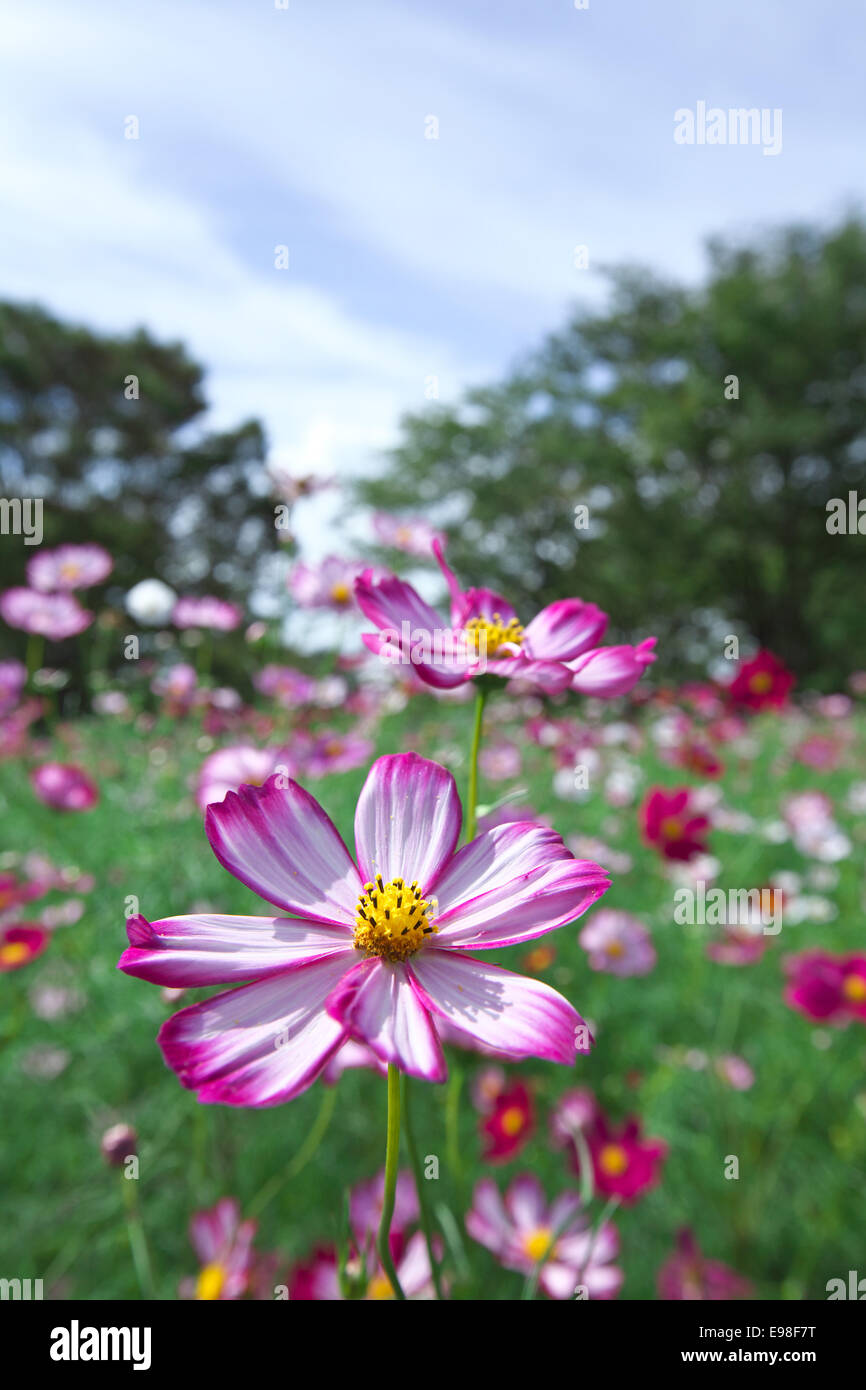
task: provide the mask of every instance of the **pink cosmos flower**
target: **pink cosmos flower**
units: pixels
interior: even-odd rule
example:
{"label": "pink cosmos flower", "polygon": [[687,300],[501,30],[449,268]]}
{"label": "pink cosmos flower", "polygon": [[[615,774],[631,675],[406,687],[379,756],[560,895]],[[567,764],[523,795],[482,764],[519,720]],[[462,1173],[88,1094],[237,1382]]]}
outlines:
{"label": "pink cosmos flower", "polygon": [[745,1059],[734,1054],[723,1054],[715,1059],[713,1066],[717,1075],[734,1090],[743,1091],[749,1090],[753,1086],[755,1079],[754,1071]]}
{"label": "pink cosmos flower", "polygon": [[593,1093],[587,1088],[576,1088],[562,1094],[551,1116],[550,1125],[551,1138],[554,1146],[561,1149],[571,1149],[574,1141],[574,1135],[587,1129],[595,1120],[600,1108]]}
{"label": "pink cosmos flower", "polygon": [[648,974],[655,966],[656,954],[649,932],[640,920],[625,911],[601,908],[581,931],[578,939],[581,947],[588,953],[590,968],[623,977]]}
{"label": "pink cosmos flower", "polygon": [[[377,1175],[356,1185],[350,1194],[349,1219],[360,1249],[374,1242],[379,1228],[383,1209],[385,1184],[385,1173],[383,1168]],[[395,1206],[390,1228],[390,1237],[394,1239],[405,1235],[407,1231],[419,1219],[419,1209],[416,1188],[412,1173],[406,1169],[398,1173],[395,1191]]]}
{"label": "pink cosmos flower", "polygon": [[222,1198],[212,1209],[196,1212],[190,1224],[190,1239],[201,1266],[197,1279],[183,1281],[180,1290],[182,1297],[200,1300],[236,1300],[242,1297],[248,1288],[254,1261],[252,1245],[256,1230],[256,1222],[251,1220],[241,1222],[239,1205],[234,1198]]}
{"label": "pink cosmos flower", "polygon": [[242,611],[237,605],[213,596],[196,597],[191,596],[178,598],[172,612],[171,620],[175,627],[182,629],[197,628],[221,631],[231,631],[238,627],[243,617]]}
{"label": "pink cosmos flower", "polygon": [[113,561],[108,552],[97,544],[64,544],[53,550],[40,551],[32,556],[27,565],[27,579],[31,588],[46,593],[84,589],[103,583],[113,571]]}
{"label": "pink cosmos flower", "polygon": [[642,677],[647,666],[656,660],[654,649],[657,639],[651,636],[635,646],[627,644],[610,647],[603,647],[584,653],[576,659],[566,663],[573,673],[570,687],[574,692],[597,698],[616,698],[629,692]]}
{"label": "pink cosmos flower", "polygon": [[[668,1152],[665,1141],[641,1138],[640,1121],[631,1117],[618,1129],[612,1125],[600,1107],[596,1106],[594,1112],[581,1127],[592,1163],[595,1190],[607,1197],[617,1196],[626,1204],[634,1202],[659,1181],[660,1167]],[[579,1176],[581,1167],[580,1152],[576,1144],[570,1144],[572,1168]]]}
{"label": "pink cosmos flower", "polygon": [[[591,650],[606,628],[607,616],[596,607],[576,598],[557,600],[541,611],[524,629],[510,603],[489,589],[461,590],[456,577],[446,563],[440,542],[432,547],[451,594],[450,621],[444,620],[410,585],[389,574],[378,580],[366,569],[354,586],[360,610],[376,625],[378,632],[361,634],[367,648],[390,662],[410,663],[424,682],[438,688],[456,687],[483,673],[530,683],[551,694],[562,692],[579,679],[581,690],[595,682],[602,694],[606,685],[625,688],[626,676],[618,648],[600,649],[604,656]],[[604,673],[594,682],[590,672],[590,656],[605,664]],[[641,658],[632,663],[633,684],[639,677],[645,664]]]}
{"label": "pink cosmos flower", "polygon": [[774,654],[767,650],[761,650],[750,660],[741,663],[734,679],[728,687],[728,692],[733,703],[741,708],[756,712],[766,709],[780,709],[786,704],[789,693],[794,683],[794,676]]}
{"label": "pink cosmos flower", "polygon": [[278,765],[282,765],[284,776],[288,776],[290,766],[285,750],[281,748],[259,748],[249,745],[237,745],[217,750],[206,758],[200,770],[196,790],[196,799],[199,807],[203,812],[210,804],[222,801],[229,791],[236,792],[243,785],[260,786],[278,770]]}
{"label": "pink cosmos flower", "polygon": [[293,708],[299,705],[309,703],[316,697],[316,680],[311,676],[293,667],[267,664],[253,678],[254,685],[261,694],[274,699],[285,708]]}
{"label": "pink cosmos flower", "polygon": [[28,923],[20,923],[0,928],[0,973],[10,972],[26,966],[46,949],[49,939],[49,933],[38,924]]}
{"label": "pink cosmos flower", "polygon": [[[289,1297],[291,1301],[338,1301],[344,1298],[339,1282],[336,1249],[319,1246],[308,1259],[295,1265],[290,1276]],[[430,1301],[434,1294],[429,1258],[423,1233],[417,1232],[406,1240],[392,1241],[392,1256],[400,1285],[409,1301]],[[352,1298],[364,1301],[384,1301],[394,1299],[391,1282],[377,1261],[371,1243],[363,1256],[353,1251],[347,1263],[346,1274],[353,1288]]]}
{"label": "pink cosmos flower", "polygon": [[337,556],[328,556],[315,567],[301,562],[295,565],[289,576],[288,587],[296,603],[302,608],[323,608],[338,612],[345,612],[355,607],[354,584],[364,567],[362,561],[349,561]]}
{"label": "pink cosmos flower", "polygon": [[39,799],[52,808],[65,811],[82,811],[91,809],[99,800],[99,792],[97,786],[81,768],[75,765],[49,762],[34,768],[30,775],[31,783]]}
{"label": "pink cosmos flower", "polygon": [[646,843],[658,849],[665,858],[686,861],[706,852],[707,848],[705,837],[710,824],[706,816],[692,814],[693,795],[687,787],[671,791],[660,788],[651,788],[641,808],[642,833]]}
{"label": "pink cosmos flower", "polygon": [[676,1251],[659,1270],[657,1283],[660,1298],[667,1301],[720,1301],[749,1297],[752,1291],[748,1281],[724,1264],[706,1259],[701,1253],[693,1233],[683,1228],[677,1235]]}
{"label": "pink cosmos flower", "polygon": [[93,614],[83,609],[72,595],[64,593],[46,594],[25,587],[15,587],[0,593],[0,616],[11,626],[34,634],[41,635],[52,641],[61,641],[81,633],[93,622]]}
{"label": "pink cosmos flower", "polygon": [[23,903],[31,901],[42,896],[55,885],[50,878],[36,879],[28,881],[20,879],[15,873],[0,873],[0,918],[19,907]]}
{"label": "pink cosmos flower", "polygon": [[185,1009],[163,1024],[159,1038],[167,1062],[201,1101],[266,1107],[289,1099],[309,1087],[336,1050],[350,1037],[366,1043],[380,1059],[432,1082],[445,1080],[446,1067],[437,1030],[439,1020],[513,1059],[535,1056],[567,1064],[592,1045],[591,1033],[573,1007],[545,983],[518,976],[467,953],[528,941],[580,917],[610,885],[602,868],[574,859],[556,832],[526,823],[493,828],[457,851],[462,815],[454,779],[446,769],[413,753],[377,759],[360,794],[355,819],[356,867],[336,829],[314,798],[294,781],[271,778],[262,789],[245,786],[207,808],[206,831],[219,862],[284,915],[267,917],[192,915],[150,923],[140,915],[127,922],[130,945],[119,961],[120,969],[160,985],[182,987],[253,982]]}
{"label": "pink cosmos flower", "polygon": [[843,1026],[855,1018],[866,1023],[866,953],[856,953],[837,956],[821,950],[813,950],[786,959],[784,966],[788,979],[784,1001],[813,1021]]}
{"label": "pink cosmos flower", "polygon": [[716,963],[743,967],[760,961],[771,943],[771,938],[763,933],[761,927],[737,926],[725,926],[718,940],[707,943],[705,950],[706,957]]}
{"label": "pink cosmos flower", "polygon": [[166,711],[174,717],[185,713],[192,707],[196,696],[198,680],[195,668],[188,663],[176,663],[153,679],[150,689],[164,700]]}
{"label": "pink cosmos flower", "polygon": [[367,763],[374,750],[374,745],[371,740],[353,733],[342,734],[334,731],[323,731],[306,740],[296,737],[292,745],[293,756],[306,777],[317,779],[335,773],[348,771]]}
{"label": "pink cosmos flower", "polygon": [[415,518],[403,519],[384,512],[376,512],[372,518],[372,526],[376,539],[381,545],[402,551],[410,556],[424,558],[428,557],[434,542],[444,546],[444,536],[438,532],[423,518]]}
{"label": "pink cosmos flower", "polygon": [[504,1201],[492,1179],[484,1178],[475,1187],[472,1207],[466,1218],[466,1228],[471,1237],[492,1251],[503,1267],[531,1276],[540,1260],[546,1260],[539,1274],[539,1286],[551,1299],[572,1299],[579,1285],[585,1287],[590,1298],[607,1299],[614,1298],[622,1284],[623,1272],[611,1263],[618,1253],[618,1236],[611,1222],[606,1222],[593,1237],[589,1215],[583,1211],[579,1194],[567,1191],[548,1205],[540,1184],[532,1174],[516,1177],[507,1190]]}
{"label": "pink cosmos flower", "polygon": [[27,680],[27,670],[23,663],[12,659],[0,661],[0,716],[4,716],[10,713],[18,703]]}
{"label": "pink cosmos flower", "polygon": [[521,1082],[516,1082],[513,1086],[499,1093],[480,1125],[480,1131],[484,1140],[483,1158],[486,1162],[497,1163],[509,1161],[526,1145],[535,1128],[535,1113],[531,1095],[527,1086]]}
{"label": "pink cosmos flower", "polygon": [[480,749],[479,766],[484,777],[493,782],[515,779],[521,772],[521,756],[519,748],[511,743],[500,739]]}

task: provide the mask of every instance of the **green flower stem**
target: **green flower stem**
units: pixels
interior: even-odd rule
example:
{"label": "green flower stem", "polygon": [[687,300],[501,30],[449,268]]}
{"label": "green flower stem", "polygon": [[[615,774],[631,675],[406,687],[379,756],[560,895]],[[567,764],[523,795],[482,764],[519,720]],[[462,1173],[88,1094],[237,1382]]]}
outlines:
{"label": "green flower stem", "polygon": [[327,1086],[322,1085],[323,1095],[319,1110],[305,1140],[283,1172],[274,1175],[260,1190],[248,1208],[249,1218],[257,1217],[287,1183],[294,1179],[314,1156],[328,1128],[335,1109],[337,1094],[337,1085]]}
{"label": "green flower stem", "polygon": [[126,1216],[127,1233],[140,1292],[143,1299],[148,1300],[154,1299],[153,1275],[146,1238],[140,1216],[137,1191],[138,1179],[121,1176],[121,1183]]}
{"label": "green flower stem", "polygon": [[440,1275],[434,1250],[432,1225],[426,1195],[426,1190],[419,1152],[415,1141],[410,1114],[410,1078],[404,1074],[402,1078],[402,1098],[404,1125],[410,1161],[413,1170],[419,1206],[421,1224],[426,1243],[434,1287],[437,1299],[442,1301],[442,1293]]}
{"label": "green flower stem", "polygon": [[28,636],[26,651],[26,661],[28,681],[28,685],[31,691],[35,688],[34,683],[35,672],[41,668],[44,656],[45,640],[41,634],[31,632]]}
{"label": "green flower stem", "polygon": [[400,1081],[398,1068],[389,1062],[387,1080],[387,1096],[388,1100],[385,1178],[382,1213],[378,1235],[378,1253],[383,1268],[392,1286],[396,1299],[404,1301],[405,1295],[398,1278],[391,1254],[389,1240],[390,1228],[394,1210],[399,1158],[400,1120]]}
{"label": "green flower stem", "polygon": [[474,722],[470,756],[466,824],[466,837],[467,843],[476,836],[477,814],[478,758],[481,740],[484,710],[488,692],[484,685],[478,684],[474,712]]}

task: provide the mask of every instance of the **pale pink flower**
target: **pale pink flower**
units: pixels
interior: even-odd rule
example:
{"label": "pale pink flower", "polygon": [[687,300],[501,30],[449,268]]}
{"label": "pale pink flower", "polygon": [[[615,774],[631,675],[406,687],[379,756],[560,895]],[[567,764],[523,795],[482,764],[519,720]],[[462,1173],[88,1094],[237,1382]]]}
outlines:
{"label": "pale pink flower", "polygon": [[97,544],[64,544],[53,550],[42,550],[32,556],[27,565],[27,579],[31,588],[46,593],[84,589],[103,583],[112,572],[113,562],[109,553]]}

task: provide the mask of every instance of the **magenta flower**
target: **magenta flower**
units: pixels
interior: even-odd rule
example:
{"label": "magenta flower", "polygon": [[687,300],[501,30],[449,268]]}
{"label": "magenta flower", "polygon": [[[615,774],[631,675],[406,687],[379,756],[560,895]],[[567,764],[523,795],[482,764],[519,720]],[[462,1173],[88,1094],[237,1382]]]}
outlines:
{"label": "magenta flower", "polygon": [[178,599],[172,611],[171,620],[175,627],[182,629],[198,628],[220,631],[231,631],[238,627],[243,617],[242,611],[237,605],[213,596],[195,597],[189,596]]}
{"label": "magenta flower", "polygon": [[27,567],[27,579],[31,588],[44,593],[51,593],[89,588],[104,582],[112,572],[113,562],[109,553],[97,544],[64,544],[53,550],[39,551],[29,561]]}
{"label": "magenta flower", "polygon": [[297,737],[292,742],[292,752],[305,776],[316,779],[332,774],[349,771],[368,762],[375,748],[371,740],[350,732],[345,734],[329,731],[323,731],[308,739]]}
{"label": "magenta flower", "polygon": [[812,950],[789,958],[783,963],[788,979],[785,995],[786,1003],[813,1021],[843,1026],[855,1018],[866,1023],[866,954],[861,952],[838,956],[821,950]]}
{"label": "magenta flower", "polygon": [[649,974],[656,964],[656,953],[648,930],[638,919],[627,912],[604,908],[599,910],[581,931],[578,939],[581,947],[588,953],[590,968],[623,977]]}
{"label": "magenta flower", "polygon": [[204,1300],[235,1300],[241,1298],[248,1289],[254,1263],[252,1244],[256,1230],[256,1222],[251,1220],[241,1222],[239,1206],[234,1198],[222,1198],[212,1209],[196,1212],[190,1224],[190,1239],[201,1266],[197,1279],[183,1281],[180,1291],[182,1297]]}
{"label": "magenta flower", "polygon": [[261,786],[277,769],[279,764],[283,765],[286,777],[290,766],[284,749],[278,748],[259,748],[249,745],[238,745],[220,749],[209,755],[201,766],[196,789],[197,804],[203,812],[210,804],[222,801],[229,791],[236,792],[242,785]]}
{"label": "magenta flower", "polygon": [[16,708],[27,680],[27,670],[23,663],[13,659],[0,661],[0,716],[5,716]]}
{"label": "magenta flower", "polygon": [[607,616],[596,607],[576,598],[558,600],[546,607],[524,628],[510,603],[487,588],[463,590],[445,561],[441,545],[435,541],[433,551],[448,584],[451,597],[450,622],[443,619],[411,586],[391,574],[377,580],[369,569],[356,580],[355,593],[362,612],[376,625],[378,632],[361,634],[367,648],[390,662],[410,663],[424,682],[440,689],[457,686],[483,673],[526,681],[552,694],[566,690],[576,675],[567,664],[588,653],[607,627]]}
{"label": "magenta flower", "polygon": [[81,768],[74,765],[49,762],[35,767],[30,774],[31,783],[40,801],[55,809],[65,811],[81,811],[91,809],[99,799],[98,787]]}
{"label": "magenta flower", "polygon": [[583,1134],[592,1164],[595,1190],[607,1197],[617,1196],[627,1204],[635,1201],[658,1182],[660,1167],[667,1154],[667,1144],[661,1140],[642,1138],[640,1121],[632,1116],[618,1129],[612,1125],[590,1093],[572,1093],[571,1112],[559,1111],[553,1121],[553,1133],[558,1143],[569,1150],[574,1172],[579,1175],[581,1170],[580,1150],[571,1135],[578,1128]]}
{"label": "magenta flower", "polygon": [[289,576],[288,587],[296,603],[302,608],[323,608],[338,612],[344,612],[354,607],[354,583],[364,567],[361,561],[349,561],[337,556],[328,556],[315,567],[301,562],[295,565]]}
{"label": "magenta flower", "polygon": [[472,1207],[466,1218],[466,1228],[471,1237],[492,1251],[503,1267],[531,1276],[540,1260],[546,1260],[539,1274],[539,1285],[551,1299],[571,1299],[580,1285],[584,1286],[590,1298],[613,1299],[623,1281],[622,1271],[612,1264],[618,1252],[618,1235],[610,1221],[601,1226],[594,1238],[589,1217],[583,1210],[578,1193],[564,1192],[549,1207],[539,1181],[529,1173],[513,1180],[503,1199],[492,1179],[484,1178],[475,1187]]}
{"label": "magenta flower", "polygon": [[[331,1247],[318,1247],[308,1259],[295,1265],[290,1276],[289,1295],[290,1301],[341,1301],[344,1297],[339,1282],[336,1250]],[[434,1294],[429,1258],[423,1233],[417,1232],[407,1240],[392,1241],[392,1253],[399,1282],[408,1301],[430,1301]],[[352,1297],[364,1301],[383,1301],[395,1298],[390,1280],[377,1262],[371,1245],[364,1256],[351,1253],[345,1272],[353,1287]]]}
{"label": "magenta flower", "polygon": [[61,641],[79,634],[93,622],[93,614],[83,609],[72,595],[64,593],[46,594],[25,587],[15,587],[0,593],[0,616],[11,626],[46,638],[52,641]]}
{"label": "magenta flower", "polygon": [[[349,1218],[359,1249],[374,1244],[382,1216],[385,1186],[385,1172],[383,1168],[376,1176],[360,1183],[353,1188],[350,1197]],[[394,1211],[389,1230],[389,1239],[393,1242],[405,1236],[408,1230],[419,1219],[419,1207],[415,1183],[411,1171],[404,1170],[397,1174]]]}
{"label": "magenta flower", "polygon": [[668,1301],[721,1301],[748,1297],[751,1293],[751,1285],[733,1270],[721,1263],[707,1259],[702,1255],[692,1232],[686,1228],[678,1233],[675,1252],[659,1270],[657,1282],[660,1299]]}
{"label": "magenta flower", "polygon": [[10,972],[26,966],[46,949],[49,939],[49,934],[40,924],[28,923],[17,924],[0,928],[0,973]]}
{"label": "magenta flower", "polygon": [[572,1006],[545,983],[516,975],[468,954],[530,940],[578,918],[610,886],[602,868],[574,858],[555,831],[520,823],[494,828],[456,851],[463,815],[452,775],[437,764],[409,752],[374,762],[358,801],[355,819],[356,866],[333,824],[312,796],[292,780],[271,779],[260,789],[245,786],[207,809],[206,833],[222,865],[287,917],[184,916],[151,923],[139,916],[127,922],[130,944],[119,962],[120,969],[160,985],[181,987],[253,981],[183,1010],[165,1023],[158,1038],[167,1062],[201,1101],[260,1106],[286,1101],[307,1088],[346,1039],[366,1042],[380,1059],[430,1081],[444,1081],[447,1072],[436,1024],[441,1020],[512,1059],[535,1056],[569,1065],[592,1045],[590,1031]]}
{"label": "magenta flower", "polygon": [[286,709],[313,702],[316,692],[316,680],[311,676],[292,667],[273,664],[267,664],[253,678],[253,683],[259,692],[275,700]]}
{"label": "magenta flower", "polygon": [[706,839],[709,823],[707,816],[692,813],[693,795],[687,787],[671,791],[660,788],[651,788],[645,799],[640,812],[644,839],[667,859],[687,861],[707,851]]}
{"label": "magenta flower", "polygon": [[484,1142],[483,1159],[488,1162],[497,1163],[509,1161],[525,1146],[535,1129],[535,1114],[531,1093],[523,1082],[518,1081],[498,1095],[479,1126]]}
{"label": "magenta flower", "polygon": [[766,709],[778,710],[784,707],[795,680],[794,676],[772,652],[762,649],[750,660],[741,663],[733,680],[727,688],[730,698],[736,706],[756,712]]}

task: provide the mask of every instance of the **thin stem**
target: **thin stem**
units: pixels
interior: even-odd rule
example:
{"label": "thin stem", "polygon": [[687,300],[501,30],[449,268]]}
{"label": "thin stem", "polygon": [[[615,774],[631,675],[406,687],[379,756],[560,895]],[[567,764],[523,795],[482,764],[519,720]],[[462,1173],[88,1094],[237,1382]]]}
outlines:
{"label": "thin stem", "polygon": [[482,732],[483,717],[487,696],[486,688],[478,685],[475,703],[473,732],[470,753],[469,776],[466,824],[466,838],[468,842],[475,838],[477,821],[476,809],[477,805],[478,758]]}
{"label": "thin stem", "polygon": [[278,1193],[285,1184],[294,1179],[314,1156],[327,1130],[334,1111],[337,1095],[337,1085],[323,1086],[323,1096],[319,1110],[306,1138],[291,1161],[283,1172],[274,1175],[260,1190],[248,1208],[248,1214],[250,1218],[258,1216]]}
{"label": "thin stem", "polygon": [[26,661],[29,689],[34,689],[34,678],[36,671],[40,669],[43,659],[45,644],[45,640],[42,634],[31,632],[28,636],[26,651]]}
{"label": "thin stem", "polygon": [[410,1080],[405,1074],[402,1079],[402,1097],[404,1125],[410,1161],[413,1170],[419,1206],[421,1224],[427,1248],[432,1278],[437,1299],[442,1301],[442,1293],[439,1270],[434,1250],[432,1227],[426,1195],[425,1183],[410,1117]]}
{"label": "thin stem", "polygon": [[405,1294],[400,1284],[390,1251],[389,1235],[394,1210],[399,1158],[400,1120],[400,1094],[399,1071],[395,1065],[388,1063],[387,1092],[388,1103],[385,1178],[382,1213],[378,1235],[378,1253],[383,1268],[392,1286],[395,1296],[399,1300],[405,1300]]}
{"label": "thin stem", "polygon": [[126,1214],[126,1226],[135,1270],[142,1298],[149,1300],[154,1299],[153,1278],[147,1243],[138,1207],[137,1179],[122,1176],[121,1180]]}

